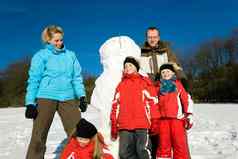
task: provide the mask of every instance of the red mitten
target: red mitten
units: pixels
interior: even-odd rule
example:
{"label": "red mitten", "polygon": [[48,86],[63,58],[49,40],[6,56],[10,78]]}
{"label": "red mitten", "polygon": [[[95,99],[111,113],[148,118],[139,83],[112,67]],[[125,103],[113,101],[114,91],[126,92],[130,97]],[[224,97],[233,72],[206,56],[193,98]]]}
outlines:
{"label": "red mitten", "polygon": [[116,125],[117,124],[113,124],[112,126],[111,124],[111,136],[112,140],[116,140],[118,136],[118,129]]}
{"label": "red mitten", "polygon": [[159,124],[160,120],[158,119],[152,119],[151,121],[150,134],[151,135],[155,135],[159,134]]}
{"label": "red mitten", "polygon": [[185,114],[184,121],[184,126],[186,130],[188,130],[192,128],[193,124],[193,118],[192,114],[187,114],[186,116]]}

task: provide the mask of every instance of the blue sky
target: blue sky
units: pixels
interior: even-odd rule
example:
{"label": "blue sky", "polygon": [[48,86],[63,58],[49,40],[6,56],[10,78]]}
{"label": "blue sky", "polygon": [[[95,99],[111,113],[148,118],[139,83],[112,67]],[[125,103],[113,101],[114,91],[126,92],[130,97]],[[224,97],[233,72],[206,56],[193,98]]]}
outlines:
{"label": "blue sky", "polygon": [[147,27],[152,26],[158,27],[161,31],[161,40],[171,41],[174,50],[178,50],[183,53],[197,46],[201,43],[217,37],[225,37],[229,35],[233,29],[238,28],[238,13],[237,8],[238,4],[238,0],[183,0],[179,1],[173,0],[168,0],[164,1],[154,0],[149,1],[143,0],[132,1],[126,0],[117,1],[109,0],[103,0],[97,1],[89,0],[85,1],[79,0],[72,1],[68,0],[48,1],[43,0],[39,1],[29,0],[0,0],[0,17],[1,21],[0,26],[0,54],[1,56],[0,69],[4,69],[11,63],[27,56],[32,56],[35,52],[43,47],[40,37],[44,27],[50,24],[55,24],[59,25],[64,29],[65,33],[64,41],[67,48],[73,50],[77,53],[79,60],[84,71],[97,75],[102,72],[102,67],[100,64],[100,59],[98,50],[103,43],[112,36],[127,35],[134,39],[138,45],[142,45],[144,40],[144,33]]}

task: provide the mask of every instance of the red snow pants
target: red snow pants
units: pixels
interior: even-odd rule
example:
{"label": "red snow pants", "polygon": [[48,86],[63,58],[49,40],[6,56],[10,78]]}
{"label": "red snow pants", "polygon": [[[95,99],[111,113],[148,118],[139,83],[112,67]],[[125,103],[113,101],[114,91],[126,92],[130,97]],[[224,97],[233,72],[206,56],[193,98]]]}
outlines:
{"label": "red snow pants", "polygon": [[177,119],[173,118],[162,118],[160,122],[159,131],[159,146],[157,149],[157,158],[164,158],[183,159],[190,159],[189,147],[188,146],[187,139],[187,135],[186,131],[184,127],[184,121],[182,120]]}

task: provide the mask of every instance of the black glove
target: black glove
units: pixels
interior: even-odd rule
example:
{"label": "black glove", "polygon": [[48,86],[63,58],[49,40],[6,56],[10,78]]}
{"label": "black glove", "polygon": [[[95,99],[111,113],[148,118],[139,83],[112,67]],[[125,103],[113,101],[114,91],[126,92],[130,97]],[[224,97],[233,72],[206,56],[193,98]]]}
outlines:
{"label": "black glove", "polygon": [[38,113],[37,108],[35,105],[31,104],[27,105],[26,106],[25,117],[29,119],[36,119]]}
{"label": "black glove", "polygon": [[80,103],[79,107],[81,111],[81,112],[85,112],[87,109],[87,104],[85,96],[81,96],[83,97],[80,97]]}

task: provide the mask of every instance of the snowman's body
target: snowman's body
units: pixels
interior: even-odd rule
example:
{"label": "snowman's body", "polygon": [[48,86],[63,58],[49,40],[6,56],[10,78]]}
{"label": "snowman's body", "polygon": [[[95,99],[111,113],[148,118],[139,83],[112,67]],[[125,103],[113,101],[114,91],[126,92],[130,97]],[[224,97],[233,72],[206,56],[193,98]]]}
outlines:
{"label": "snowman's body", "polygon": [[139,46],[135,44],[133,40],[126,36],[115,37],[111,38],[104,43],[99,50],[101,62],[103,66],[103,73],[97,78],[91,99],[90,105],[98,109],[99,117],[99,123],[98,127],[99,131],[104,135],[105,141],[109,146],[110,151],[111,151],[116,159],[118,158],[118,141],[111,141],[110,134],[110,115],[113,97],[114,97],[115,90],[120,81],[121,81],[123,68],[123,62],[127,56],[132,56],[139,59],[141,54]]}

